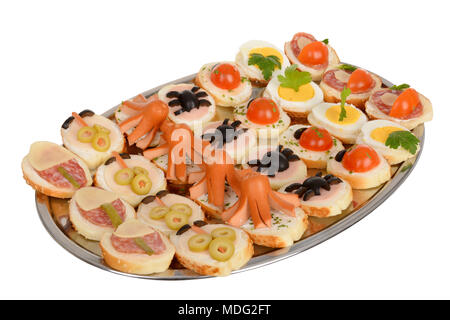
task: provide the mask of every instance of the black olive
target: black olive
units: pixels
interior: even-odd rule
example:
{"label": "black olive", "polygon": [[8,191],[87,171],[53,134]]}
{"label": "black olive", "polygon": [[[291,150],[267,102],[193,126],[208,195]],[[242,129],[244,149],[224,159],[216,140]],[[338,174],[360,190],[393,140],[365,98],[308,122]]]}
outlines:
{"label": "black olive", "polygon": [[300,138],[303,133],[307,128],[301,128],[297,130],[296,130],[294,134],[294,138],[296,139],[300,139]]}
{"label": "black olive", "polygon": [[182,226],[176,233],[176,235],[181,235],[187,231],[191,228],[189,224],[186,224]]}
{"label": "black olive", "polygon": [[327,179],[327,181],[329,185],[333,185],[341,183],[343,181],[339,178],[337,177],[333,177],[329,179]]}
{"label": "black olive", "polygon": [[195,93],[196,92],[201,88],[197,86],[195,86],[190,90]]}
{"label": "black olive", "polygon": [[209,95],[204,91],[202,91],[197,93],[196,94],[195,96],[199,98],[205,97]]}
{"label": "black olive", "polygon": [[210,106],[211,104],[211,102],[207,100],[203,99],[199,100],[199,106]]}
{"label": "black olive", "polygon": [[171,91],[167,93],[166,96],[168,98],[177,98],[179,96],[179,92],[175,91]]}
{"label": "black olive", "polygon": [[63,130],[64,129],[68,129],[70,125],[74,119],[73,115],[72,117],[71,115],[70,117],[66,119],[62,125]]}
{"label": "black olive", "polygon": [[126,153],[121,153],[119,154],[122,159],[131,159],[131,158],[130,154]]}
{"label": "black olive", "polygon": [[168,104],[170,107],[179,106],[181,105],[181,101],[177,100],[173,100],[168,103]]}
{"label": "black olive", "polygon": [[112,157],[108,159],[105,163],[105,165],[108,165],[116,161],[116,158],[114,157]]}
{"label": "black olive", "polygon": [[145,197],[141,202],[145,204],[148,204],[154,201],[156,197],[152,195]]}
{"label": "black olive", "polygon": [[345,148],[344,150],[342,150],[336,154],[335,159],[337,162],[341,162],[346,152]]}
{"label": "black olive", "polygon": [[169,194],[169,191],[165,190],[160,190],[162,191],[157,192],[156,196],[161,199],[162,198],[168,194]]}
{"label": "black olive", "polygon": [[90,117],[96,114],[92,111],[88,109],[84,110],[79,113],[79,116],[83,118],[86,117]]}
{"label": "black olive", "polygon": [[297,161],[301,159],[297,156],[298,155],[292,154],[288,156],[288,161],[292,162],[293,161]]}
{"label": "black olive", "polygon": [[198,227],[202,227],[208,224],[204,221],[200,220],[195,220],[193,224]]}
{"label": "black olive", "polygon": [[303,185],[300,183],[294,183],[285,188],[286,193],[287,192],[291,192],[300,188]]}
{"label": "black olive", "polygon": [[306,191],[303,197],[303,200],[306,201],[307,201],[315,194],[313,190],[309,189],[311,190]]}
{"label": "black olive", "polygon": [[183,109],[184,110],[189,112],[193,109],[198,107],[199,105],[199,101],[197,97],[192,91],[188,90],[183,90],[178,98],[180,102]]}

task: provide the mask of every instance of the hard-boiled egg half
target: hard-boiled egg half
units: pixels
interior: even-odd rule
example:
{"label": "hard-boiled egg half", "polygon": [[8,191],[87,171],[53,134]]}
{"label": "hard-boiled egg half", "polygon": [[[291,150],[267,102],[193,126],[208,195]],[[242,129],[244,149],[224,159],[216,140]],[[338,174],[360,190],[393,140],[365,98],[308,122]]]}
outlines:
{"label": "hard-boiled egg half", "polygon": [[302,72],[298,70],[296,65],[292,65],[283,72],[277,72],[276,76],[274,76],[268,84],[264,92],[264,96],[272,99],[285,111],[293,118],[305,118],[309,114],[313,107],[323,102],[323,93],[319,86],[313,82],[309,72]]}
{"label": "hard-boiled egg half", "polygon": [[243,76],[243,72],[237,64],[233,62],[206,63],[200,70],[195,80],[195,83],[209,93],[215,99],[217,106],[232,107],[249,100],[252,93],[252,87],[250,82]]}
{"label": "hard-boiled egg half", "polygon": [[290,64],[288,59],[280,49],[268,42],[257,40],[252,40],[242,44],[236,57],[236,63],[243,71],[245,77],[252,81],[254,85],[261,86],[265,86],[272,77],[273,73],[277,70],[283,70],[289,66]]}
{"label": "hard-boiled egg half", "polygon": [[290,148],[296,152],[303,161],[304,161],[308,168],[313,168],[322,169],[326,168],[328,160],[333,158],[340,151],[344,149],[341,141],[331,135],[326,129],[301,124],[291,126],[284,132],[282,134],[280,138],[280,143],[286,147]]}
{"label": "hard-boiled egg half", "polygon": [[357,137],[363,125],[368,121],[366,115],[360,110],[354,106],[349,104],[345,104],[345,116],[343,119],[341,116],[342,109],[340,104],[330,103],[322,103],[313,108],[311,112],[308,116],[309,123],[317,127],[321,127],[327,129],[331,134],[339,139],[344,143],[351,144],[355,143]]}
{"label": "hard-boiled egg half", "polygon": [[257,98],[250,101],[246,104],[236,106],[234,110],[234,119],[241,121],[242,126],[256,130],[259,138],[265,140],[278,139],[280,134],[286,130],[289,126],[291,121],[290,117],[280,108],[278,106],[272,99],[261,97],[262,98]]}
{"label": "hard-boiled egg half", "polygon": [[[419,140],[406,128],[394,122],[386,120],[374,120],[368,122],[362,127],[361,132],[356,141],[359,144],[366,144],[372,147],[383,155],[383,156],[391,165],[399,163],[415,156],[419,150]],[[390,142],[389,144],[388,138],[395,139],[398,135],[398,140],[403,139],[408,139],[412,142],[407,144],[408,149],[401,145],[394,149],[395,141],[393,146]]]}
{"label": "hard-boiled egg half", "polygon": [[328,172],[349,182],[353,189],[367,189],[376,187],[389,180],[391,176],[390,166],[382,154],[371,147],[363,144],[359,144],[353,146],[347,150],[340,151],[334,158],[329,160],[327,166],[327,170]]}

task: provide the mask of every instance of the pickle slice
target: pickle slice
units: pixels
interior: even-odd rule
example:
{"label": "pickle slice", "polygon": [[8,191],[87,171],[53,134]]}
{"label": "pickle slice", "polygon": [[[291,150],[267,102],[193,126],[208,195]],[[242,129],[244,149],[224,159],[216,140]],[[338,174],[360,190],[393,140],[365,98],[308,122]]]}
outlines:
{"label": "pickle slice", "polygon": [[215,238],[225,238],[231,241],[234,241],[236,238],[236,234],[235,230],[232,229],[227,227],[222,227],[220,228],[214,229],[211,233],[212,237]]}
{"label": "pickle slice", "polygon": [[134,240],[135,244],[143,250],[144,250],[147,255],[152,255],[154,252],[147,244],[143,238],[137,237],[139,238],[134,238]]}
{"label": "pickle slice", "polygon": [[209,234],[199,234],[192,236],[188,241],[188,245],[190,250],[194,252],[199,252],[207,250],[211,241],[212,241],[212,236]]}
{"label": "pickle slice", "polygon": [[136,174],[134,175],[143,174],[148,176],[149,172],[144,168],[137,166],[135,167],[133,167],[133,172]]}
{"label": "pickle slice", "polygon": [[133,179],[131,183],[131,187],[134,193],[138,194],[139,195],[143,195],[148,194],[151,189],[152,185],[152,183],[149,177],[143,174],[137,174]]}
{"label": "pickle slice", "polygon": [[192,210],[190,206],[186,204],[182,203],[178,203],[171,206],[170,205],[170,210],[172,211],[176,211],[184,213],[189,217],[192,215]]}
{"label": "pickle slice", "polygon": [[93,140],[96,133],[97,133],[95,129],[91,127],[86,126],[81,128],[80,128],[77,133],[77,137],[78,141],[85,143],[89,143]]}
{"label": "pickle slice", "polygon": [[76,181],[74,177],[68,173],[66,169],[62,167],[58,167],[57,169],[60,174],[64,176],[63,177],[71,183],[73,187],[77,188],[76,189],[80,188],[80,184]]}
{"label": "pickle slice", "polygon": [[129,168],[124,168],[119,170],[115,173],[114,178],[115,182],[120,185],[129,185],[132,181],[135,175],[134,175],[133,171]]}
{"label": "pickle slice", "polygon": [[108,134],[110,133],[110,130],[103,126],[96,124],[92,127],[98,132],[102,132]]}
{"label": "pickle slice", "polygon": [[226,238],[217,238],[213,240],[212,240],[209,246],[209,252],[211,257],[216,260],[219,261],[223,262],[228,260],[233,256],[235,249],[233,242],[232,242]]}
{"label": "pickle slice", "polygon": [[116,228],[123,222],[122,219],[114,207],[111,203],[105,203],[100,206],[105,212],[108,216],[111,221],[111,222],[115,229]]}
{"label": "pickle slice", "polygon": [[91,143],[93,148],[97,151],[102,152],[104,152],[108,150],[110,146],[111,142],[108,134],[104,132],[97,132],[94,136],[94,137]]}
{"label": "pickle slice", "polygon": [[173,230],[177,230],[181,228],[184,225],[188,223],[188,216],[185,214],[181,212],[177,211],[169,211],[165,216],[164,218],[166,223],[169,228]]}
{"label": "pickle slice", "polygon": [[156,220],[162,219],[169,211],[169,208],[160,206],[156,207],[153,207],[150,212],[149,215],[150,218]]}

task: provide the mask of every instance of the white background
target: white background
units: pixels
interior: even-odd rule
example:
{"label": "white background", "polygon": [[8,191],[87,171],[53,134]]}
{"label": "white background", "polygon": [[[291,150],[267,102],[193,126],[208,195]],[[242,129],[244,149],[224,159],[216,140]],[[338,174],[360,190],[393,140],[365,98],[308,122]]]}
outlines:
{"label": "white background", "polygon": [[[1,1],[0,8],[0,96],[2,142],[0,246],[0,298],[65,298],[228,299],[389,298],[450,298],[449,176],[448,172],[450,115],[449,108],[449,19],[445,1],[309,1],[211,1],[173,1],[151,1]],[[298,31],[310,32],[320,39],[328,38],[342,60],[367,68],[396,83],[409,83],[433,101],[435,119],[426,125],[426,146],[417,168],[397,192],[368,217],[341,234],[306,252],[270,266],[228,277],[191,282],[147,281],[114,275],[86,264],[68,253],[49,236],[39,220],[34,203],[34,192],[22,179],[20,164],[31,143],[37,140],[60,142],[59,127],[70,112],[90,108],[99,113],[142,91],[195,72],[207,61],[233,60],[239,46],[249,39],[267,40],[280,47]]]}

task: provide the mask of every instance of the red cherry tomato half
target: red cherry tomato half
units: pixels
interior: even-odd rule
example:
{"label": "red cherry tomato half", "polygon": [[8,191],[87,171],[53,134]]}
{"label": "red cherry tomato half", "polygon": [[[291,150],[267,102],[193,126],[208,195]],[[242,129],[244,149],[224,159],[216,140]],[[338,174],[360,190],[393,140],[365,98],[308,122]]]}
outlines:
{"label": "red cherry tomato half", "polygon": [[309,66],[321,65],[327,63],[328,59],[328,48],[323,42],[319,41],[314,41],[303,48],[298,56],[299,61],[303,64]]}
{"label": "red cherry tomato half", "polygon": [[225,62],[224,64],[220,64],[214,67],[211,73],[211,80],[215,86],[219,87],[219,88],[227,90],[231,90],[237,88],[241,82],[241,78],[239,70],[234,66]]}
{"label": "red cherry tomato half", "polygon": [[318,128],[314,127],[310,127],[303,132],[299,140],[300,145],[304,148],[313,151],[325,151],[330,150],[333,144],[332,138],[329,132],[325,129]]}
{"label": "red cherry tomato half", "polygon": [[266,98],[257,98],[252,101],[249,106],[247,112],[247,118],[254,123],[263,125],[272,124],[278,121],[280,117],[280,112],[278,107],[274,101],[270,99]]}
{"label": "red cherry tomato half", "polygon": [[365,70],[361,69],[356,69],[351,75],[347,83],[347,87],[351,90],[352,93],[356,94],[365,92],[372,88],[374,81],[370,73]]}
{"label": "red cherry tomato half", "polygon": [[345,169],[352,172],[366,172],[376,167],[380,163],[380,159],[378,155],[373,148],[366,145],[357,145],[350,150],[346,152],[343,158],[342,163]]}
{"label": "red cherry tomato half", "polygon": [[399,95],[395,101],[390,111],[389,116],[397,118],[403,118],[411,114],[420,102],[418,92],[412,88],[408,88]]}

